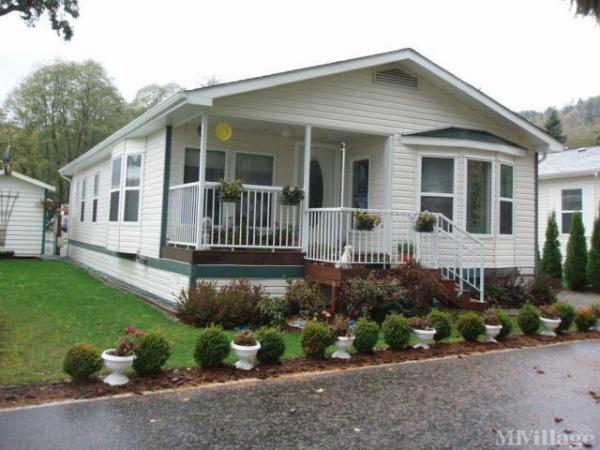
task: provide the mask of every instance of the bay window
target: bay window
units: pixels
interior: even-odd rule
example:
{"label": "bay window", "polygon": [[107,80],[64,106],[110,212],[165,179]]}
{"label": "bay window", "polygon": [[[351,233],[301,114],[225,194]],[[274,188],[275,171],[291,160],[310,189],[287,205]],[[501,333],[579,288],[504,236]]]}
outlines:
{"label": "bay window", "polygon": [[561,230],[563,234],[569,234],[573,215],[582,211],[582,189],[568,189],[561,191]]}
{"label": "bay window", "polygon": [[492,163],[487,161],[471,160],[467,160],[467,195],[466,224],[467,232],[478,234],[491,234],[491,218],[492,178]]}
{"label": "bay window", "polygon": [[88,179],[84,178],[78,183],[80,184],[79,189],[80,211],[80,222],[84,222],[85,216],[85,206],[86,192],[87,180]]}
{"label": "bay window", "polygon": [[97,222],[98,199],[99,193],[99,174],[95,174],[94,177],[93,189],[92,212],[92,222]]}
{"label": "bay window", "polygon": [[126,222],[138,222],[139,213],[142,159],[142,154],[127,155],[126,174],[125,179],[124,194],[125,195],[123,221]]}
{"label": "bay window", "polygon": [[421,181],[420,204],[420,210],[438,213],[442,214],[453,221],[454,197],[454,159],[450,158],[430,157],[423,157],[421,161]]}
{"label": "bay window", "polygon": [[113,159],[112,163],[111,172],[111,185],[110,198],[109,217],[109,221],[114,222],[118,221],[119,219],[120,192],[121,186],[122,162],[123,157],[119,156],[119,157]]}
{"label": "bay window", "polygon": [[500,171],[500,191],[499,226],[499,230],[500,234],[509,235],[513,235],[513,222],[514,200],[514,186],[513,179],[514,171],[513,166],[505,164],[501,164]]}

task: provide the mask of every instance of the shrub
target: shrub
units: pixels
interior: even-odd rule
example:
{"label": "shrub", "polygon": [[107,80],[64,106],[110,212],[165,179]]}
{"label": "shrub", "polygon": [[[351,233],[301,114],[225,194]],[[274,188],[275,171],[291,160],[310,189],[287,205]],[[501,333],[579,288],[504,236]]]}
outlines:
{"label": "shrub", "polygon": [[251,331],[246,331],[238,333],[234,336],[233,342],[237,345],[244,346],[255,346],[257,342],[254,336]]}
{"label": "shrub", "polygon": [[573,214],[568,244],[567,245],[567,255],[564,268],[565,281],[568,288],[576,291],[583,290],[586,285],[586,276],[587,256],[585,231],[582,219],[581,212]]}
{"label": "shrub", "polygon": [[214,282],[199,281],[195,287],[187,291],[182,290],[177,301],[177,317],[183,322],[196,327],[204,327],[214,323],[220,308],[217,291]]}
{"label": "shrub", "polygon": [[269,364],[273,364],[278,363],[285,351],[285,342],[283,333],[274,328],[261,327],[256,333],[256,338],[261,345],[256,357],[259,362]]}
{"label": "shrub", "polygon": [[593,231],[591,239],[591,245],[588,257],[587,265],[586,269],[587,273],[587,279],[591,287],[595,291],[600,291],[600,217],[597,217],[594,222]]}
{"label": "shrub", "polygon": [[321,358],[325,356],[325,352],[327,348],[334,343],[334,338],[329,329],[324,323],[313,321],[307,322],[301,336],[301,345],[306,356],[310,358]]}
{"label": "shrub", "polygon": [[561,287],[561,283],[555,279],[545,276],[535,276],[526,283],[526,288],[531,298],[531,302],[536,306],[549,305],[556,301],[556,294]]}
{"label": "shrub", "polygon": [[91,344],[87,343],[79,343],[69,349],[65,357],[63,364],[63,370],[68,374],[76,381],[86,381],[96,372],[102,368],[102,362],[100,350]]}
{"label": "shrub", "polygon": [[194,355],[196,362],[203,368],[221,365],[229,351],[229,341],[221,326],[211,326],[200,331],[196,344]]}
{"label": "shrub", "polygon": [[551,215],[548,217],[546,233],[546,238],[543,250],[543,255],[540,262],[540,273],[559,281],[562,281],[562,257],[560,247],[558,226],[556,219],[556,213],[553,211]]}
{"label": "shrub", "polygon": [[440,280],[439,275],[433,271],[424,268],[417,262],[413,260],[403,266],[395,275],[404,291],[403,298],[403,304],[401,305],[400,312],[407,315],[415,315],[426,314],[430,309],[435,299],[443,304],[450,305],[447,295],[446,289]]}
{"label": "shrub", "polygon": [[166,362],[170,356],[170,348],[169,344],[161,334],[155,332],[151,332],[141,337],[135,351],[136,358],[133,363],[133,369],[137,372],[143,375],[150,375],[159,373],[162,367]]}
{"label": "shrub", "polygon": [[305,311],[309,314],[314,315],[318,315],[322,310],[325,304],[325,301],[320,291],[318,283],[313,282],[310,280],[295,280],[289,281],[283,298],[286,302],[289,314],[297,314],[301,311]]}
{"label": "shrub", "polygon": [[536,276],[525,279],[515,272],[508,275],[500,277],[490,277],[486,279],[486,283],[485,296],[488,303],[496,307],[515,308],[519,308],[528,303],[532,303],[536,305],[541,305],[553,303],[556,299],[556,293],[560,287],[559,283],[555,280],[546,276]]}
{"label": "shrub", "polygon": [[499,308],[492,308],[494,311],[502,326],[502,328],[496,339],[500,340],[504,339],[510,335],[513,331],[514,326],[513,322],[507,313],[503,310]]}
{"label": "shrub", "polygon": [[383,321],[388,313],[402,310],[404,306],[409,305],[403,305],[405,292],[398,280],[392,277],[377,277],[372,271],[366,278],[356,277],[349,280],[343,284],[341,290],[339,298],[340,306],[345,313],[351,318],[366,317],[379,323]]}
{"label": "shrub", "polygon": [[483,318],[480,314],[473,312],[467,312],[462,314],[458,322],[457,327],[459,332],[465,341],[473,342],[477,340],[479,336],[485,333],[485,322]]}
{"label": "shrub", "polygon": [[540,312],[537,307],[529,303],[523,306],[520,310],[517,319],[519,326],[524,334],[529,335],[535,334],[538,330],[541,324],[540,316]]}
{"label": "shrub", "polygon": [[578,330],[584,332],[588,331],[596,325],[597,319],[595,311],[590,307],[585,307],[578,310],[575,317],[575,323]]}
{"label": "shrub", "polygon": [[451,336],[452,330],[452,318],[450,313],[443,311],[438,310],[434,310],[427,316],[433,328],[435,328],[436,332],[434,336],[434,341],[438,342]]}
{"label": "shrub", "polygon": [[382,329],[385,341],[392,350],[399,350],[405,347],[408,343],[412,332],[412,328],[409,320],[400,314],[389,314],[383,322]]}
{"label": "shrub", "polygon": [[372,353],[374,348],[377,343],[379,336],[379,326],[375,321],[371,321],[365,318],[360,318],[357,322],[354,328],[355,339],[353,345],[357,352],[364,354]]}
{"label": "shrub", "polygon": [[567,303],[562,302],[558,302],[553,305],[558,311],[561,322],[558,327],[556,331],[564,332],[569,330],[574,320],[576,313],[576,309],[571,305]]}
{"label": "shrub", "polygon": [[282,325],[288,316],[288,306],[286,300],[281,297],[277,297],[263,296],[259,302],[259,310],[262,323],[277,326]]}

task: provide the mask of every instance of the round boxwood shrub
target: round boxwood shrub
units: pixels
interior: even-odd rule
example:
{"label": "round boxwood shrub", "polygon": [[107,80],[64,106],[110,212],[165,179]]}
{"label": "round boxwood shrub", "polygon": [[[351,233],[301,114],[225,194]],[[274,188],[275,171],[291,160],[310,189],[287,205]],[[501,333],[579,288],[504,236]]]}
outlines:
{"label": "round boxwood shrub", "polygon": [[528,303],[523,306],[519,312],[517,320],[520,328],[524,334],[529,335],[535,334],[539,329],[541,324],[540,313],[539,309],[533,305]]}
{"label": "round boxwood shrub", "polygon": [[485,321],[481,315],[475,312],[467,312],[462,314],[458,322],[457,327],[459,332],[465,341],[469,342],[473,342],[477,340],[480,335],[485,334]]}
{"label": "round boxwood shrub", "polygon": [[588,331],[596,325],[597,319],[594,309],[589,307],[585,307],[578,310],[575,317],[575,323],[578,330],[584,332]]}
{"label": "round boxwood shrub", "polygon": [[135,357],[133,364],[133,369],[140,374],[145,375],[152,375],[160,373],[162,367],[166,362],[170,356],[170,348],[169,344],[161,334],[157,333],[148,333],[140,339],[135,351]]}
{"label": "round boxwood shrub", "polygon": [[509,316],[503,309],[499,308],[492,308],[499,320],[502,328],[496,339],[500,340],[504,339],[512,334],[514,327],[513,320]]}
{"label": "round boxwood shrub", "polygon": [[357,352],[364,354],[372,353],[379,337],[379,325],[375,322],[363,317],[358,320],[354,328],[355,339],[354,340],[353,345]]}
{"label": "round boxwood shrub", "polygon": [[221,326],[211,326],[200,331],[196,344],[194,355],[196,361],[202,368],[213,367],[221,365],[229,351],[229,340]]}
{"label": "round boxwood shrub", "polygon": [[63,370],[68,374],[76,381],[86,381],[95,373],[99,371],[102,367],[101,351],[93,345],[88,343],[79,343],[69,349],[65,357],[63,364]]}
{"label": "round boxwood shrub", "polygon": [[258,351],[256,357],[259,362],[269,364],[279,363],[280,359],[285,351],[285,342],[283,333],[275,328],[261,327],[255,334],[256,340],[260,343],[261,347]]}
{"label": "round boxwood shrub", "polygon": [[451,336],[452,330],[452,318],[450,313],[443,311],[437,310],[433,310],[427,317],[432,327],[436,330],[436,334],[434,336],[434,340],[437,342],[447,338]]}
{"label": "round boxwood shrub", "polygon": [[334,343],[334,338],[328,326],[323,323],[317,322],[307,322],[302,333],[301,339],[301,343],[305,356],[309,358],[321,358],[325,356],[325,352],[327,348]]}
{"label": "round boxwood shrub", "polygon": [[403,348],[408,344],[412,331],[412,327],[410,321],[402,315],[398,314],[389,314],[383,322],[382,329],[385,341],[391,349],[395,351]]}
{"label": "round boxwood shrub", "polygon": [[561,321],[556,331],[563,333],[569,330],[573,322],[576,315],[576,309],[571,305],[567,303],[561,302],[554,303],[554,307],[558,310]]}

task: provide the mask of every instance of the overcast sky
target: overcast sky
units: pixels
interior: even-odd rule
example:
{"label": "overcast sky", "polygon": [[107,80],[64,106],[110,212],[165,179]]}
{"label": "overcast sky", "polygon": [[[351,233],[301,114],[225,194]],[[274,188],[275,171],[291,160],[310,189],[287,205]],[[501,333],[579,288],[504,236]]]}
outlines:
{"label": "overcast sky", "polygon": [[318,0],[288,1],[80,0],[81,17],[74,22],[75,33],[71,42],[63,42],[50,28],[45,16],[35,28],[29,28],[14,14],[0,18],[0,96],[1,100],[33,70],[58,58],[78,61],[90,58],[102,63],[126,99],[131,99],[138,88],[148,84],[174,81],[188,88],[196,87],[204,77],[213,75],[228,81],[407,47],[413,48],[512,109],[540,109],[550,105],[561,106],[577,99],[600,94],[600,29],[592,18],[575,18],[568,0],[488,0],[388,1]]}

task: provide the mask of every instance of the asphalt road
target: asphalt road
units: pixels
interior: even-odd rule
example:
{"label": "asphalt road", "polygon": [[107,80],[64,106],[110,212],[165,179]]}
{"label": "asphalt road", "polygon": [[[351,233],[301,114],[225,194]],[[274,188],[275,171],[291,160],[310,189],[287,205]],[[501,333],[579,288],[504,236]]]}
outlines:
{"label": "asphalt road", "polygon": [[[550,437],[553,429],[559,438],[577,439],[579,434],[596,435],[595,448],[600,448],[600,403],[589,391],[600,393],[600,340],[434,361],[403,364],[273,380],[243,382],[168,393],[80,402],[61,405],[0,411],[0,449],[181,449],[186,448],[301,449],[403,449],[446,449],[551,448]],[[528,443],[508,431],[524,430]],[[571,427],[570,435],[563,431]],[[524,444],[509,447],[509,443]]]}

